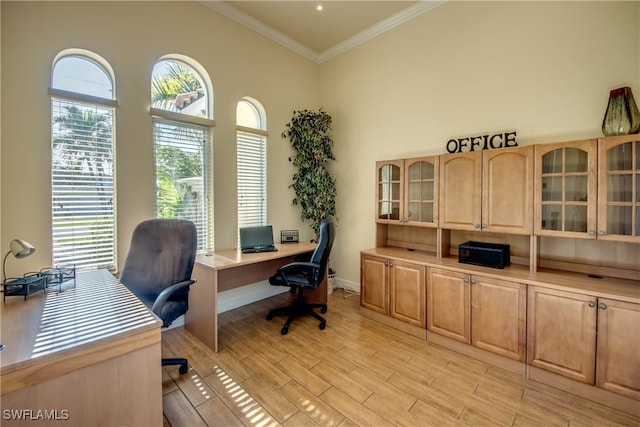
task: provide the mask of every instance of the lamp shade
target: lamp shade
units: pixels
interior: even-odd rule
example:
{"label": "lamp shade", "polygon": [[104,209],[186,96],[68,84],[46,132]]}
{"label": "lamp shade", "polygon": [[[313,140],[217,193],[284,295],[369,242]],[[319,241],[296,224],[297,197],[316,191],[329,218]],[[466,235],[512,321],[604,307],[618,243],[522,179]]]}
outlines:
{"label": "lamp shade", "polygon": [[14,257],[19,258],[23,258],[28,256],[34,252],[35,248],[29,243],[23,240],[19,239],[15,239],[10,242],[10,250]]}

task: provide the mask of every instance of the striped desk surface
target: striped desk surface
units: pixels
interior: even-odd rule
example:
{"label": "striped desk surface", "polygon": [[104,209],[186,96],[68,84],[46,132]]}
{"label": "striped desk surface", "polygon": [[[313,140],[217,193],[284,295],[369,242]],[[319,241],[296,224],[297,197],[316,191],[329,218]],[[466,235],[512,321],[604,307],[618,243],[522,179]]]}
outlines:
{"label": "striped desk surface", "polygon": [[21,297],[8,297],[5,303],[1,304],[0,315],[1,329],[0,342],[6,346],[0,353],[0,362],[4,393],[6,374],[38,365],[46,365],[61,361],[81,352],[87,354],[101,350],[112,353],[94,356],[94,361],[103,357],[114,357],[118,351],[131,351],[132,347],[117,350],[115,344],[120,344],[140,334],[146,334],[151,341],[160,341],[160,330],[162,323],[146,306],[106,269],[78,273],[75,287],[68,287],[59,293],[53,290],[47,292],[30,295],[26,301]]}

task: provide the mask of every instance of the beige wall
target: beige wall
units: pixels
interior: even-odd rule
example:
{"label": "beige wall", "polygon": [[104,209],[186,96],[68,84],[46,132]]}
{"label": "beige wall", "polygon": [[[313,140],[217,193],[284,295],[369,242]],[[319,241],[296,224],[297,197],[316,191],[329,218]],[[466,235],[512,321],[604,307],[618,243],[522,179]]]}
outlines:
{"label": "beige wall", "polygon": [[68,47],[87,48],[104,57],[115,69],[119,106],[117,116],[118,246],[122,263],[134,224],[153,215],[152,146],[148,109],[149,76],[155,59],[172,52],[191,56],[204,66],[213,81],[215,96],[215,201],[216,247],[220,249],[236,245],[234,104],[244,95],[261,100],[268,114],[269,141],[268,164],[269,220],[276,230],[293,227],[310,234],[291,204],[289,146],[279,136],[294,109],[324,107],[333,117],[336,160],[331,166],[338,180],[338,234],[331,261],[339,279],[359,283],[359,251],[374,246],[374,166],[375,160],[444,153],[448,138],[497,131],[516,129],[520,145],[598,136],[610,88],[629,84],[640,102],[640,2],[449,2],[328,62],[317,65],[231,21],[196,2],[95,2],[45,3],[1,1],[2,146],[0,247],[4,253],[11,238],[22,237],[39,248],[32,257],[9,263],[9,272],[18,273],[50,264],[49,99],[46,94],[51,63],[56,53]]}
{"label": "beige wall", "polygon": [[640,2],[453,2],[447,3],[320,66],[320,84],[321,104],[334,116],[334,136],[337,161],[334,166],[338,184],[337,206],[339,223],[336,245],[331,261],[337,277],[358,283],[359,279],[359,251],[374,246],[375,161],[423,155],[444,154],[446,141],[451,138],[507,130],[517,130],[520,145],[602,136],[600,128],[610,89],[624,85],[630,86],[640,102]]}
{"label": "beige wall", "polygon": [[2,204],[0,249],[4,255],[12,238],[19,237],[31,242],[37,249],[30,258],[8,261],[9,276],[51,265],[50,186],[50,100],[47,93],[51,65],[55,55],[62,50],[73,47],[91,50],[106,59],[114,69],[119,107],[116,114],[117,198],[118,244],[120,267],[127,251],[132,228],[140,221],[154,216],[151,118],[148,112],[151,72],[155,61],[164,54],[176,53],[186,55],[198,61],[207,71],[213,83],[216,127],[214,131],[215,215],[216,247],[220,249],[236,247],[235,129],[235,106],[242,97],[249,96],[261,102],[267,112],[268,138],[268,217],[278,235],[280,229],[298,228],[306,239],[313,236],[308,226],[301,224],[298,211],[290,207],[293,194],[288,188],[293,170],[287,159],[291,154],[288,142],[279,137],[294,109],[317,108],[317,65],[196,2],[10,2],[2,1]]}

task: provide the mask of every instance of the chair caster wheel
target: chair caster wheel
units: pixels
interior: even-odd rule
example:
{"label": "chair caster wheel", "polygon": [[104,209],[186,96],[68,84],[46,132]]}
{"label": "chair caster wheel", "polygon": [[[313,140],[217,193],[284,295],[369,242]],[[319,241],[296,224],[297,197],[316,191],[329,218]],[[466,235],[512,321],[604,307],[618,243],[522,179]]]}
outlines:
{"label": "chair caster wheel", "polygon": [[272,320],[274,316],[272,315],[274,314],[268,313],[266,317],[267,320]]}
{"label": "chair caster wheel", "polygon": [[180,365],[179,372],[180,375],[183,375],[187,373],[188,371],[188,365],[186,364],[182,364],[184,365]]}
{"label": "chair caster wheel", "polygon": [[281,334],[284,335],[286,335],[288,332],[288,327],[283,327],[281,330]]}
{"label": "chair caster wheel", "polygon": [[319,325],[319,329],[322,330],[324,330],[326,326],[326,322],[324,321],[322,321]]}
{"label": "chair caster wheel", "polygon": [[327,307],[322,307],[321,310],[320,310],[322,314],[325,314],[327,311]]}

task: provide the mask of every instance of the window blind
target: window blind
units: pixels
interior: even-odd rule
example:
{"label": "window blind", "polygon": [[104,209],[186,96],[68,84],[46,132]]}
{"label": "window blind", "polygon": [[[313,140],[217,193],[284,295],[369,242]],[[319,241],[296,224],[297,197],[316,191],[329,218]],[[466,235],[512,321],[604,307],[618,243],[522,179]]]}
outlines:
{"label": "window blind", "polygon": [[156,190],[156,217],[161,218],[172,218],[187,219],[195,224],[198,235],[198,250],[203,251],[213,247],[212,242],[213,234],[210,229],[212,209],[208,195],[209,179],[212,159],[207,154],[210,141],[210,129],[207,127],[158,118],[154,118],[154,139]]}
{"label": "window blind", "polygon": [[238,227],[266,225],[267,216],[266,207],[266,136],[248,131],[237,130],[237,186],[238,208]]}
{"label": "window blind", "polygon": [[75,265],[77,269],[112,268],[115,264],[115,225],[114,206],[113,143],[114,109],[94,104],[88,104],[56,98],[52,98],[52,232],[53,265]]}

